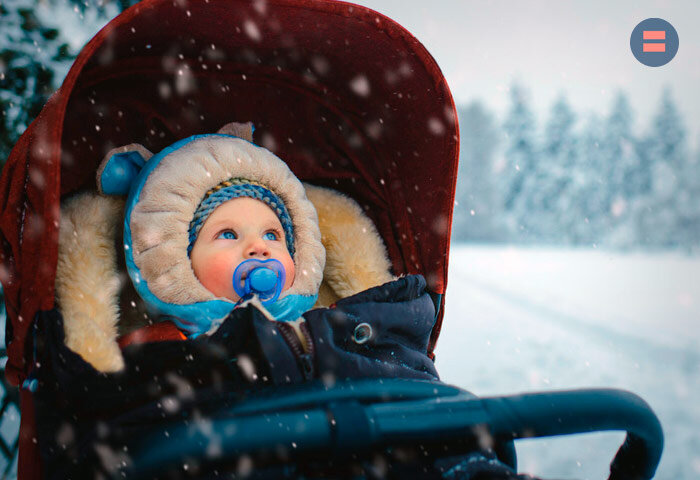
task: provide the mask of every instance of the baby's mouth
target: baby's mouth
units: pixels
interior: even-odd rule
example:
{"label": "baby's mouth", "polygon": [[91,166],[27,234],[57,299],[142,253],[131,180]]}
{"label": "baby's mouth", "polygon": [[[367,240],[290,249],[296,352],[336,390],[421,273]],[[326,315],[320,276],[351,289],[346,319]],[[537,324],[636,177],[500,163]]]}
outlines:
{"label": "baby's mouth", "polygon": [[242,288],[245,284],[250,272],[248,271],[242,274],[240,278],[240,285]]}

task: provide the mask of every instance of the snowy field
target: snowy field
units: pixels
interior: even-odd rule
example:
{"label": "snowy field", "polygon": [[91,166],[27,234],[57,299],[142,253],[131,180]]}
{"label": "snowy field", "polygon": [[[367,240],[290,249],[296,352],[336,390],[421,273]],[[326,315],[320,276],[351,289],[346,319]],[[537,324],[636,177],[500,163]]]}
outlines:
{"label": "snowy field", "polygon": [[[584,387],[615,387],[636,392],[654,408],[665,429],[666,445],[656,479],[700,479],[700,280],[691,276],[700,274],[700,257],[689,257],[678,254],[612,254],[594,250],[528,249],[522,248],[457,246],[452,248],[445,320],[437,351],[437,366],[445,382],[461,386],[481,396]],[[624,438],[623,432],[611,432],[517,442],[520,470],[549,479],[607,479],[609,462]],[[13,409],[4,416],[0,433],[8,439],[17,434],[18,414]]]}
{"label": "snowy field", "polygon": [[[445,382],[461,386],[481,396],[585,387],[610,387],[630,390],[645,399],[659,416],[665,432],[665,448],[656,479],[700,479],[700,286],[700,258],[673,253],[649,254],[615,254],[592,250],[529,249],[525,248],[453,246],[450,259],[450,274],[443,328],[436,352],[438,368]],[[623,432],[610,432],[516,442],[520,471],[548,478],[607,479],[609,463],[625,437]]]}

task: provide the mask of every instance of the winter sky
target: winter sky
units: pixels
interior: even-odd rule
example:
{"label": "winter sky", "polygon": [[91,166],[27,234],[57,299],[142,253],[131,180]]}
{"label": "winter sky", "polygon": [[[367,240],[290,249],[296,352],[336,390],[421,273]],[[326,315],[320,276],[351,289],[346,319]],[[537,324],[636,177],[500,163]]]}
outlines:
{"label": "winter sky", "polygon": [[[628,93],[637,121],[635,128],[641,133],[648,131],[650,118],[656,110],[663,86],[669,86],[687,125],[690,144],[695,146],[700,139],[700,29],[696,28],[700,17],[700,0],[628,0],[613,2],[601,0],[442,0],[431,2],[420,0],[358,0],[354,2],[371,8],[399,22],[423,43],[436,59],[446,77],[457,102],[465,103],[475,99],[481,100],[502,118],[509,105],[508,87],[516,80],[529,89],[531,103],[541,122],[558,95],[565,93],[577,113],[595,112],[603,115],[608,111],[616,89],[622,89]],[[679,36],[679,50],[672,62],[660,67],[647,67],[637,61],[630,51],[630,36],[635,26],[645,18],[662,18],[674,26]]]}

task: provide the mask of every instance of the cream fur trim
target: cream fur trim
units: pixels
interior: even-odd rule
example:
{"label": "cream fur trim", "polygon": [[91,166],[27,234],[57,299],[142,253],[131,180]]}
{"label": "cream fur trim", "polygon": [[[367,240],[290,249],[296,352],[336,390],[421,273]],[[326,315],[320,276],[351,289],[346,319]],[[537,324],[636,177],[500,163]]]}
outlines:
{"label": "cream fur trim", "polygon": [[[118,224],[123,221],[123,200],[85,192],[71,199],[62,207],[56,285],[57,302],[64,318],[67,346],[80,355],[98,370],[106,372],[119,371],[123,366],[123,358],[116,342],[117,337],[119,281],[116,262],[115,239]],[[324,273],[325,278],[320,288],[318,306],[327,306],[343,297],[355,294],[394,279],[389,272],[389,262],[385,247],[372,222],[366,217],[357,203],[334,190],[306,185],[308,197],[315,204],[328,259]]]}
{"label": "cream fur trim", "polygon": [[105,372],[120,371],[124,366],[124,360],[116,342],[119,314],[118,299],[120,283],[116,262],[115,237],[118,223],[123,216],[124,200],[87,193],[72,198],[62,207],[59,234],[58,262],[55,283],[56,299],[64,319],[65,345],[99,370]]}
{"label": "cream fur trim", "polygon": [[390,264],[386,248],[375,226],[354,200],[334,190],[305,184],[307,195],[315,206],[319,217],[319,226],[322,233],[322,240],[326,250],[326,265],[324,271],[324,280],[320,290],[317,306],[328,306],[340,298],[344,298],[395,279],[390,272]]}
{"label": "cream fur trim", "polygon": [[295,233],[295,250],[294,261],[296,268],[294,283],[281,297],[292,294],[315,295],[321,283],[325,260],[325,254],[313,204],[307,200],[304,188],[284,162],[267,150],[242,139],[222,136],[208,136],[196,139],[165,156],[150,174],[131,213],[130,220],[134,261],[151,292],[162,301],[177,304],[189,304],[211,300],[217,298],[203,286],[195,276],[187,253],[189,224],[204,194],[219,183],[232,177],[242,177],[259,182],[281,197],[291,216]]}

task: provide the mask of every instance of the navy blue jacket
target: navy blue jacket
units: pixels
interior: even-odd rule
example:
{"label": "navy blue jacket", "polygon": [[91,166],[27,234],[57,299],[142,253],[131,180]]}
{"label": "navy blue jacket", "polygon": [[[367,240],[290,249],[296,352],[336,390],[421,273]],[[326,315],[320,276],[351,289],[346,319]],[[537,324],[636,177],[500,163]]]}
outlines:
{"label": "navy blue jacket", "polygon": [[[313,371],[309,374],[309,368],[302,363],[301,368],[288,370],[284,367],[292,364],[287,361],[275,361],[282,356],[286,356],[286,349],[276,341],[276,336],[269,338],[261,335],[267,360],[283,366],[279,371],[273,373],[277,383],[284,383],[287,375],[295,382],[303,378],[319,377],[323,379],[370,378],[386,377],[437,380],[438,376],[433,363],[427,356],[428,341],[435,322],[435,305],[426,290],[426,284],[423,276],[411,275],[340,300],[332,308],[311,310],[304,315],[306,322],[302,329],[307,337],[307,344],[312,352],[309,356],[313,361]],[[292,343],[292,351],[300,354],[287,334],[288,343]]]}

